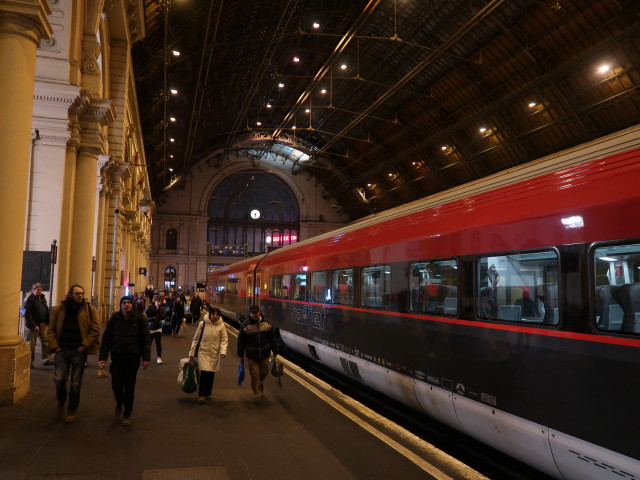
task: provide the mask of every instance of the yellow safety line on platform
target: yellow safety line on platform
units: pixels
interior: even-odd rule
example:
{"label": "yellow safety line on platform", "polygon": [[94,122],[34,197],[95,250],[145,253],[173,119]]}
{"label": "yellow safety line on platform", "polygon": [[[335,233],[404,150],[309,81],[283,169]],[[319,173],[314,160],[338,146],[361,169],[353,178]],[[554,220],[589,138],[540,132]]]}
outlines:
{"label": "yellow safety line on platform", "polygon": [[[427,457],[438,457],[440,461],[447,464],[456,473],[456,477],[471,480],[489,480],[488,478],[396,424],[377,414],[367,407],[340,392],[323,381],[318,379],[294,364],[285,359],[281,359],[285,367],[284,373],[332,407],[405,457],[437,480],[456,480],[451,477],[423,458],[390,437],[333,399],[321,390],[338,392],[343,402],[348,403],[352,409],[357,411],[375,423],[381,424],[387,429],[392,431],[412,445],[414,449],[420,451]],[[227,329],[236,337],[238,331],[234,328],[227,325]],[[312,378],[313,383],[318,384],[319,389],[301,377]]]}

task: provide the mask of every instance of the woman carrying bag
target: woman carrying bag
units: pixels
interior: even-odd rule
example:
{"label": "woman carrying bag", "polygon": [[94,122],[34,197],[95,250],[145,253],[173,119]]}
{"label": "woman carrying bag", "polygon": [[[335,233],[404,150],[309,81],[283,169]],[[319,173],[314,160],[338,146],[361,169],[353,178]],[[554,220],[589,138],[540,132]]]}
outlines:
{"label": "woman carrying bag", "polygon": [[213,386],[215,372],[219,370],[221,358],[226,357],[228,342],[228,338],[224,323],[222,319],[220,310],[207,303],[203,305],[204,314],[196,330],[189,354],[190,359],[197,357],[199,371],[198,394],[198,403],[202,404],[211,397]]}

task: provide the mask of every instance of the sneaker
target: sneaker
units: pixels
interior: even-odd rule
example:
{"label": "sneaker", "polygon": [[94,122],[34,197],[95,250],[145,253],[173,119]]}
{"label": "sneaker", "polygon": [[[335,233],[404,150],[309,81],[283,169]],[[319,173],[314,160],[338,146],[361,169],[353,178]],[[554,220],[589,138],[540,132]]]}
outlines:
{"label": "sneaker", "polygon": [[199,396],[197,400],[198,404],[204,404],[205,402],[205,397],[203,396]]}
{"label": "sneaker", "polygon": [[72,423],[76,421],[76,414],[74,411],[73,413],[69,412],[67,416],[65,418],[65,422],[68,423]]}
{"label": "sneaker", "polygon": [[121,422],[121,425],[126,426],[127,426],[131,425],[132,421],[130,417],[124,417]]}
{"label": "sneaker", "polygon": [[120,417],[122,415],[123,411],[123,407],[121,404],[117,404],[115,408],[115,415],[116,417]]}
{"label": "sneaker", "polygon": [[157,359],[157,363],[158,365],[162,365],[163,363],[162,359],[159,356]]}

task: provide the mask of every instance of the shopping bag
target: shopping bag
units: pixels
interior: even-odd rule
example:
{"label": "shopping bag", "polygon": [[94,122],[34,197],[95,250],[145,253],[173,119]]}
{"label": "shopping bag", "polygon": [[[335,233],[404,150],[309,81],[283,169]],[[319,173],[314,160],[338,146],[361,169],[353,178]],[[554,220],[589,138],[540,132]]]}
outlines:
{"label": "shopping bag", "polygon": [[186,319],[183,319],[182,322],[182,328],[183,332],[186,332],[187,324]]}
{"label": "shopping bag", "polygon": [[177,382],[181,387],[182,383],[184,374],[184,369],[185,365],[189,362],[190,358],[186,357],[187,358],[182,358],[179,363],[179,368],[178,373]]}
{"label": "shopping bag", "polygon": [[183,372],[183,378],[181,388],[183,392],[188,393],[194,393],[198,388],[198,378],[199,374],[197,361],[191,360],[185,364]]}
{"label": "shopping bag", "polygon": [[283,365],[278,357],[273,357],[270,361],[270,368],[271,374],[275,377],[277,382],[280,387],[282,387],[282,383],[281,379],[283,375]]}
{"label": "shopping bag", "polygon": [[98,377],[101,378],[107,378],[108,376],[108,374],[105,365],[99,365],[98,372]]}
{"label": "shopping bag", "polygon": [[244,380],[245,376],[245,374],[244,363],[240,363],[238,369],[238,386],[241,386]]}

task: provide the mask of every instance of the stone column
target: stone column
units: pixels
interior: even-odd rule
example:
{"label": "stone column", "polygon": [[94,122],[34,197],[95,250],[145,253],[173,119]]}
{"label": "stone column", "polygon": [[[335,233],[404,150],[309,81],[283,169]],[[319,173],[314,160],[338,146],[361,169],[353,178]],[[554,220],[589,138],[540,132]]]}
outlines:
{"label": "stone column", "polygon": [[26,208],[27,204],[27,182],[29,169],[36,52],[40,39],[51,35],[51,28],[46,17],[51,13],[45,0],[20,2],[0,3],[0,118],[0,157],[3,162],[3,172],[0,178],[0,200],[6,208],[0,209],[0,223],[9,233],[0,236],[0,261],[3,271],[4,294],[0,298],[0,387],[0,404],[13,404],[28,392],[30,373],[30,348],[18,335],[20,296]]}
{"label": "stone column", "polygon": [[69,284],[79,284],[88,292],[91,284],[93,245],[93,241],[95,233],[97,188],[98,166],[98,156],[106,150],[105,140],[102,130],[107,125],[113,121],[114,109],[110,100],[92,98],[87,91],[86,96],[86,107],[76,112],[81,128],[80,132],[81,142],[78,152],[75,174],[71,236],[70,243]]}
{"label": "stone column", "polygon": [[93,147],[81,146],[79,151],[76,168],[75,191],[73,206],[73,215],[71,241],[70,243],[71,259],[69,267],[69,281],[73,284],[80,284],[88,293],[91,285],[94,228],[95,224],[96,192],[96,181],[99,149]]}
{"label": "stone column", "polygon": [[110,162],[110,157],[107,155],[100,155],[98,161],[98,167],[101,174],[97,188],[99,192],[96,237],[96,249],[95,253],[96,259],[96,270],[94,276],[94,296],[99,309],[103,302],[103,291],[102,289],[104,276],[103,272],[104,264],[105,240],[106,218],[105,212],[107,211],[107,206],[105,197],[107,192],[107,180],[104,173],[107,166]]}

